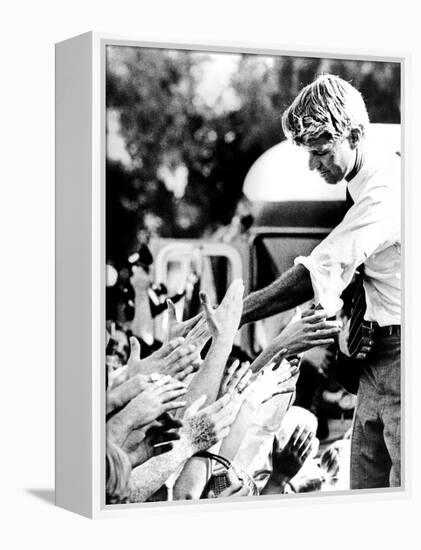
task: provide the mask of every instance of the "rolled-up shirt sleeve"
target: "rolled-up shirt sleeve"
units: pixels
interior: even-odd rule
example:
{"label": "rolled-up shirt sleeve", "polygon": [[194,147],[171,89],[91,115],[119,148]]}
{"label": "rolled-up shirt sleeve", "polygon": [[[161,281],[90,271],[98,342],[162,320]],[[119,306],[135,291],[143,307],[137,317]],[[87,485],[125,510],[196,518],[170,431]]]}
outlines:
{"label": "rolled-up shirt sleeve", "polygon": [[343,303],[340,297],[341,291],[340,292],[342,275],[341,273],[335,273],[326,266],[320,266],[315,258],[316,254],[306,257],[300,256],[295,259],[295,265],[300,264],[307,268],[310,274],[314,295],[314,299],[315,303],[320,304],[329,316],[333,316],[342,307]]}
{"label": "rolled-up shirt sleeve", "polygon": [[390,189],[380,186],[375,186],[351,207],[340,224],[316,247],[308,257],[301,256],[295,259],[295,265],[301,264],[307,268],[310,274],[315,300],[319,304],[327,311],[328,315],[333,315],[342,307],[343,303],[340,297],[344,289],[349,285],[358,266],[366,262],[372,255],[381,253],[400,239],[400,223],[395,202],[396,198]]}

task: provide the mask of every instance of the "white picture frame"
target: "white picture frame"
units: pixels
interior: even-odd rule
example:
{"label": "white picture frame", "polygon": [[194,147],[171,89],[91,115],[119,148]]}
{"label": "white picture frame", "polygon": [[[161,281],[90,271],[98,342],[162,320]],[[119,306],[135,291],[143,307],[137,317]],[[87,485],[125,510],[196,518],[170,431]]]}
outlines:
{"label": "white picture frame", "polygon": [[[149,42],[134,38],[123,38],[100,33],[90,32],[56,44],[56,489],[56,505],[93,519],[126,513],[159,513],[160,506],[188,507],[199,503],[170,503],[105,505],[105,371],[104,367],[105,345],[105,309],[104,300],[105,276],[105,50],[108,45],[120,45],[219,52],[291,55],[400,62],[402,69],[402,135],[403,224],[404,244],[406,236],[409,169],[405,154],[408,141],[408,119],[407,104],[410,57],[408,53],[397,53],[393,57],[376,52],[340,51],[311,51],[262,45],[258,48],[226,42],[195,44]],[[405,497],[410,489],[410,475],[408,461],[409,441],[407,436],[408,390],[410,379],[410,359],[405,346],[406,330],[409,320],[408,293],[408,270],[404,268],[404,291],[402,299],[405,315],[402,359],[405,366],[402,382],[402,399],[404,407],[402,462],[404,475],[402,488],[340,493],[334,494],[292,495],[287,500],[276,497],[261,497],[246,499],[260,506],[298,505],[303,497],[316,503],[327,500],[357,500],[376,499],[380,493],[392,499]],[[228,509],[239,505],[237,498],[228,502],[200,502],[200,506],[224,506]],[[75,363],[73,343],[78,340],[78,359]]]}

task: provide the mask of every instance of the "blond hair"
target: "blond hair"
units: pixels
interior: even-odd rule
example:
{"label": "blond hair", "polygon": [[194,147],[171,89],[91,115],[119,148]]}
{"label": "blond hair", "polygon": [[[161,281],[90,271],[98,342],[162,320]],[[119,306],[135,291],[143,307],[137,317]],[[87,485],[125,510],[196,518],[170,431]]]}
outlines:
{"label": "blond hair", "polygon": [[336,140],[347,136],[352,129],[359,128],[364,136],[368,128],[369,119],[366,107],[361,93],[349,83],[334,75],[326,74],[318,77],[314,82],[302,89],[294,101],[282,115],[282,125],[285,135],[297,144],[305,144],[325,134]]}
{"label": "blond hair", "polygon": [[128,502],[130,494],[130,477],[132,469],[129,456],[116,445],[110,441],[108,441],[106,447],[106,500],[107,504],[114,504]]}

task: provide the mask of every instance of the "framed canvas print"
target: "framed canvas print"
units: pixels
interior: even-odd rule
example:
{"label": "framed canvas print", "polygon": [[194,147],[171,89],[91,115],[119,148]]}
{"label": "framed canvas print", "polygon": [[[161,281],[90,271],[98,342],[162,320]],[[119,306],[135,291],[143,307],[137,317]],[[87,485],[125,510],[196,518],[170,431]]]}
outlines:
{"label": "framed canvas print", "polygon": [[56,504],[92,518],[164,505],[245,505],[252,501],[280,504],[295,498],[369,498],[381,492],[393,498],[407,490],[405,419],[404,337],[402,252],[406,175],[405,158],[407,55],[304,51],[226,44],[201,45],[150,43],[88,33],[56,45]]}

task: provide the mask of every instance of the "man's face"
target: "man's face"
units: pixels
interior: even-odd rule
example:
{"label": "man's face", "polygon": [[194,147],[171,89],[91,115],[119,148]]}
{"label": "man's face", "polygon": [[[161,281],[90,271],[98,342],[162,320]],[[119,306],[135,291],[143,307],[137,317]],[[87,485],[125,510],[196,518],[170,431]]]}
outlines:
{"label": "man's face", "polygon": [[314,140],[306,142],[303,146],[309,154],[309,170],[316,170],[327,183],[332,184],[336,184],[342,180],[352,169],[354,165],[356,156],[356,148],[350,137],[343,139],[335,140],[327,136],[322,136]]}

